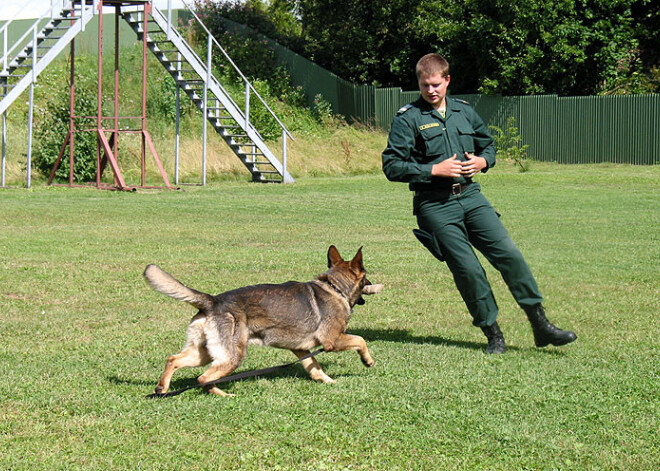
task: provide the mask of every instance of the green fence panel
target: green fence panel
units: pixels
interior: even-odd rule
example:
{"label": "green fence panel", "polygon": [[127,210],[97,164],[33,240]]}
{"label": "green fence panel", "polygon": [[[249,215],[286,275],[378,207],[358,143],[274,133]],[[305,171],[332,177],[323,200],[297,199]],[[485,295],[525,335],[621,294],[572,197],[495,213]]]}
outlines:
{"label": "green fence panel", "polygon": [[657,135],[660,128],[660,95],[628,95],[624,96],[566,97],[557,98],[557,145],[561,153],[555,160],[561,163],[598,163],[603,162],[626,163],[645,165],[660,163],[660,143]]}
{"label": "green fence panel", "polygon": [[393,118],[398,110],[403,106],[416,100],[420,96],[418,91],[405,92],[398,88],[374,88],[374,95],[375,99],[374,110],[375,110],[374,123],[382,129],[388,129],[391,124]]}
{"label": "green fence panel", "polygon": [[375,87],[367,85],[356,85],[344,80],[337,80],[339,101],[336,110],[342,115],[352,121],[360,121],[366,123],[372,123],[375,115]]}
{"label": "green fence panel", "polygon": [[[651,165],[660,163],[660,95],[591,96],[583,97],[559,97],[555,95],[512,97],[469,95],[455,95],[470,103],[488,126],[496,126],[504,131],[511,116],[522,138],[521,145],[529,145],[528,154],[532,159],[562,163],[599,163],[606,162]],[[413,101],[419,96],[418,92],[404,92],[396,88],[376,89],[376,123],[384,129],[388,129],[392,118],[400,106]]]}
{"label": "green fence panel", "polygon": [[516,124],[522,137],[522,145],[529,145],[528,154],[533,159],[544,161],[556,161],[558,153],[556,147],[558,142],[557,125],[557,95],[545,95],[543,96],[535,96],[521,97],[519,102],[520,108],[516,120]]}
{"label": "green fence panel", "polygon": [[280,46],[274,48],[275,54],[279,63],[285,66],[289,74],[294,85],[302,87],[309,104],[312,105],[316,96],[320,95],[332,105],[333,111],[338,112],[340,100],[339,95],[339,88],[340,78],[302,57],[287,49]]}

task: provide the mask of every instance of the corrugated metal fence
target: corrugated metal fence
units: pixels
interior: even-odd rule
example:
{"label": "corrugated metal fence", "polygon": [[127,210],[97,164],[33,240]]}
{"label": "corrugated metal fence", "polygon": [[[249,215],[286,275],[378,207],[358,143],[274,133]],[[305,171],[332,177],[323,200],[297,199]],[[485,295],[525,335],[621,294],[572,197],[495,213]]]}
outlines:
{"label": "corrugated metal fence", "polygon": [[[512,97],[473,95],[463,95],[458,97],[470,102],[487,124],[505,129],[508,118],[513,117],[522,138],[522,145],[529,145],[528,153],[532,158],[543,161],[553,161],[561,163],[593,163],[608,162],[647,165],[660,164],[660,95],[591,96],[579,97],[559,97],[555,95]],[[355,118],[373,121],[386,130],[399,107],[418,98],[418,92],[404,92],[399,89],[375,89],[375,106],[373,115]]]}

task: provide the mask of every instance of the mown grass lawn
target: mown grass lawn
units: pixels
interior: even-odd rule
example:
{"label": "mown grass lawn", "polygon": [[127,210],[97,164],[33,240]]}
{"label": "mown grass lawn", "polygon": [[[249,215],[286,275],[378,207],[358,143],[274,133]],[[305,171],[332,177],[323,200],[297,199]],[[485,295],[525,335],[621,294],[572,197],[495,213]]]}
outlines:
{"label": "mown grass lawn", "polygon": [[[535,349],[529,325],[496,272],[486,267],[501,309],[499,320],[510,348],[504,356],[485,356],[485,337],[472,325],[447,269],[423,249],[412,235],[411,197],[405,185],[388,183],[382,175],[303,179],[290,186],[227,182],[175,191],[108,192],[89,189],[44,188],[0,190],[0,469],[15,470],[337,470],[654,470],[659,468],[660,358],[660,168],[615,165],[563,166],[536,163],[531,173],[520,174],[502,165],[479,179],[538,278],[552,322],[578,332],[578,342],[562,348]],[[318,358],[336,385],[315,384],[299,365],[273,376],[228,384],[223,388],[237,397],[223,399],[194,390],[173,398],[148,401],[168,355],[180,349],[193,308],[152,291],[140,276],[146,264],[155,262],[194,288],[214,293],[252,283],[310,279],[325,270],[327,245],[334,243],[347,258],[362,245],[371,281],[385,284],[385,290],[356,308],[348,331],[365,336],[377,364],[365,369],[355,353],[323,354]],[[239,371],[290,362],[291,352],[253,347]],[[175,374],[174,387],[190,386],[202,368]]]}

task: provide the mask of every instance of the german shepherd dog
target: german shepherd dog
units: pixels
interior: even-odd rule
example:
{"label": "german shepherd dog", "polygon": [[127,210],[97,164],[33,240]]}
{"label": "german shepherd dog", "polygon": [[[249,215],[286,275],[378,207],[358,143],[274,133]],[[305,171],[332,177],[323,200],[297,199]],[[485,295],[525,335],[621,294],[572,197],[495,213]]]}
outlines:
{"label": "german shepherd dog", "polygon": [[[291,350],[299,358],[303,358],[314,348],[320,345],[327,351],[357,350],[365,367],[370,367],[375,363],[363,338],[345,333],[353,306],[365,303],[361,295],[381,292],[382,285],[372,285],[366,277],[361,247],[351,261],[344,261],[335,246],[330,246],[327,254],[329,271],[308,282],[291,281],[281,284],[261,284],[239,288],[214,296],[188,288],[154,264],[146,266],[144,277],[156,291],[191,304],[199,310],[188,326],[186,343],[182,351],[168,358],[165,369],[155,389],[156,393],[167,393],[174,372],[181,368],[212,364],[198,379],[199,383],[212,382],[230,374],[240,365],[246,354],[248,344],[252,343]],[[302,360],[302,364],[313,380],[331,383],[336,382],[324,372],[314,357]],[[215,386],[206,387],[208,392],[222,396],[230,395]]]}

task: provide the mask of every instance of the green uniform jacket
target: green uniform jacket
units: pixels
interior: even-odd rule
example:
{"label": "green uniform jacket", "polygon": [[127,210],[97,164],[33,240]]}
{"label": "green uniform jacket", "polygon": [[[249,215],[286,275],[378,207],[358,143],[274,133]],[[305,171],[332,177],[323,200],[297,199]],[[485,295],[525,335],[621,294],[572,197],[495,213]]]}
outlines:
{"label": "green uniform jacket", "polygon": [[454,183],[466,183],[464,178],[447,178],[431,177],[432,166],[449,158],[456,154],[459,160],[465,160],[465,152],[485,158],[488,165],[483,171],[495,165],[495,148],[493,139],[483,121],[466,101],[447,97],[446,117],[444,118],[421,97],[417,101],[405,106],[399,110],[393,120],[387,146],[382,155],[383,170],[389,181],[407,182],[412,191],[433,190],[442,190]]}

